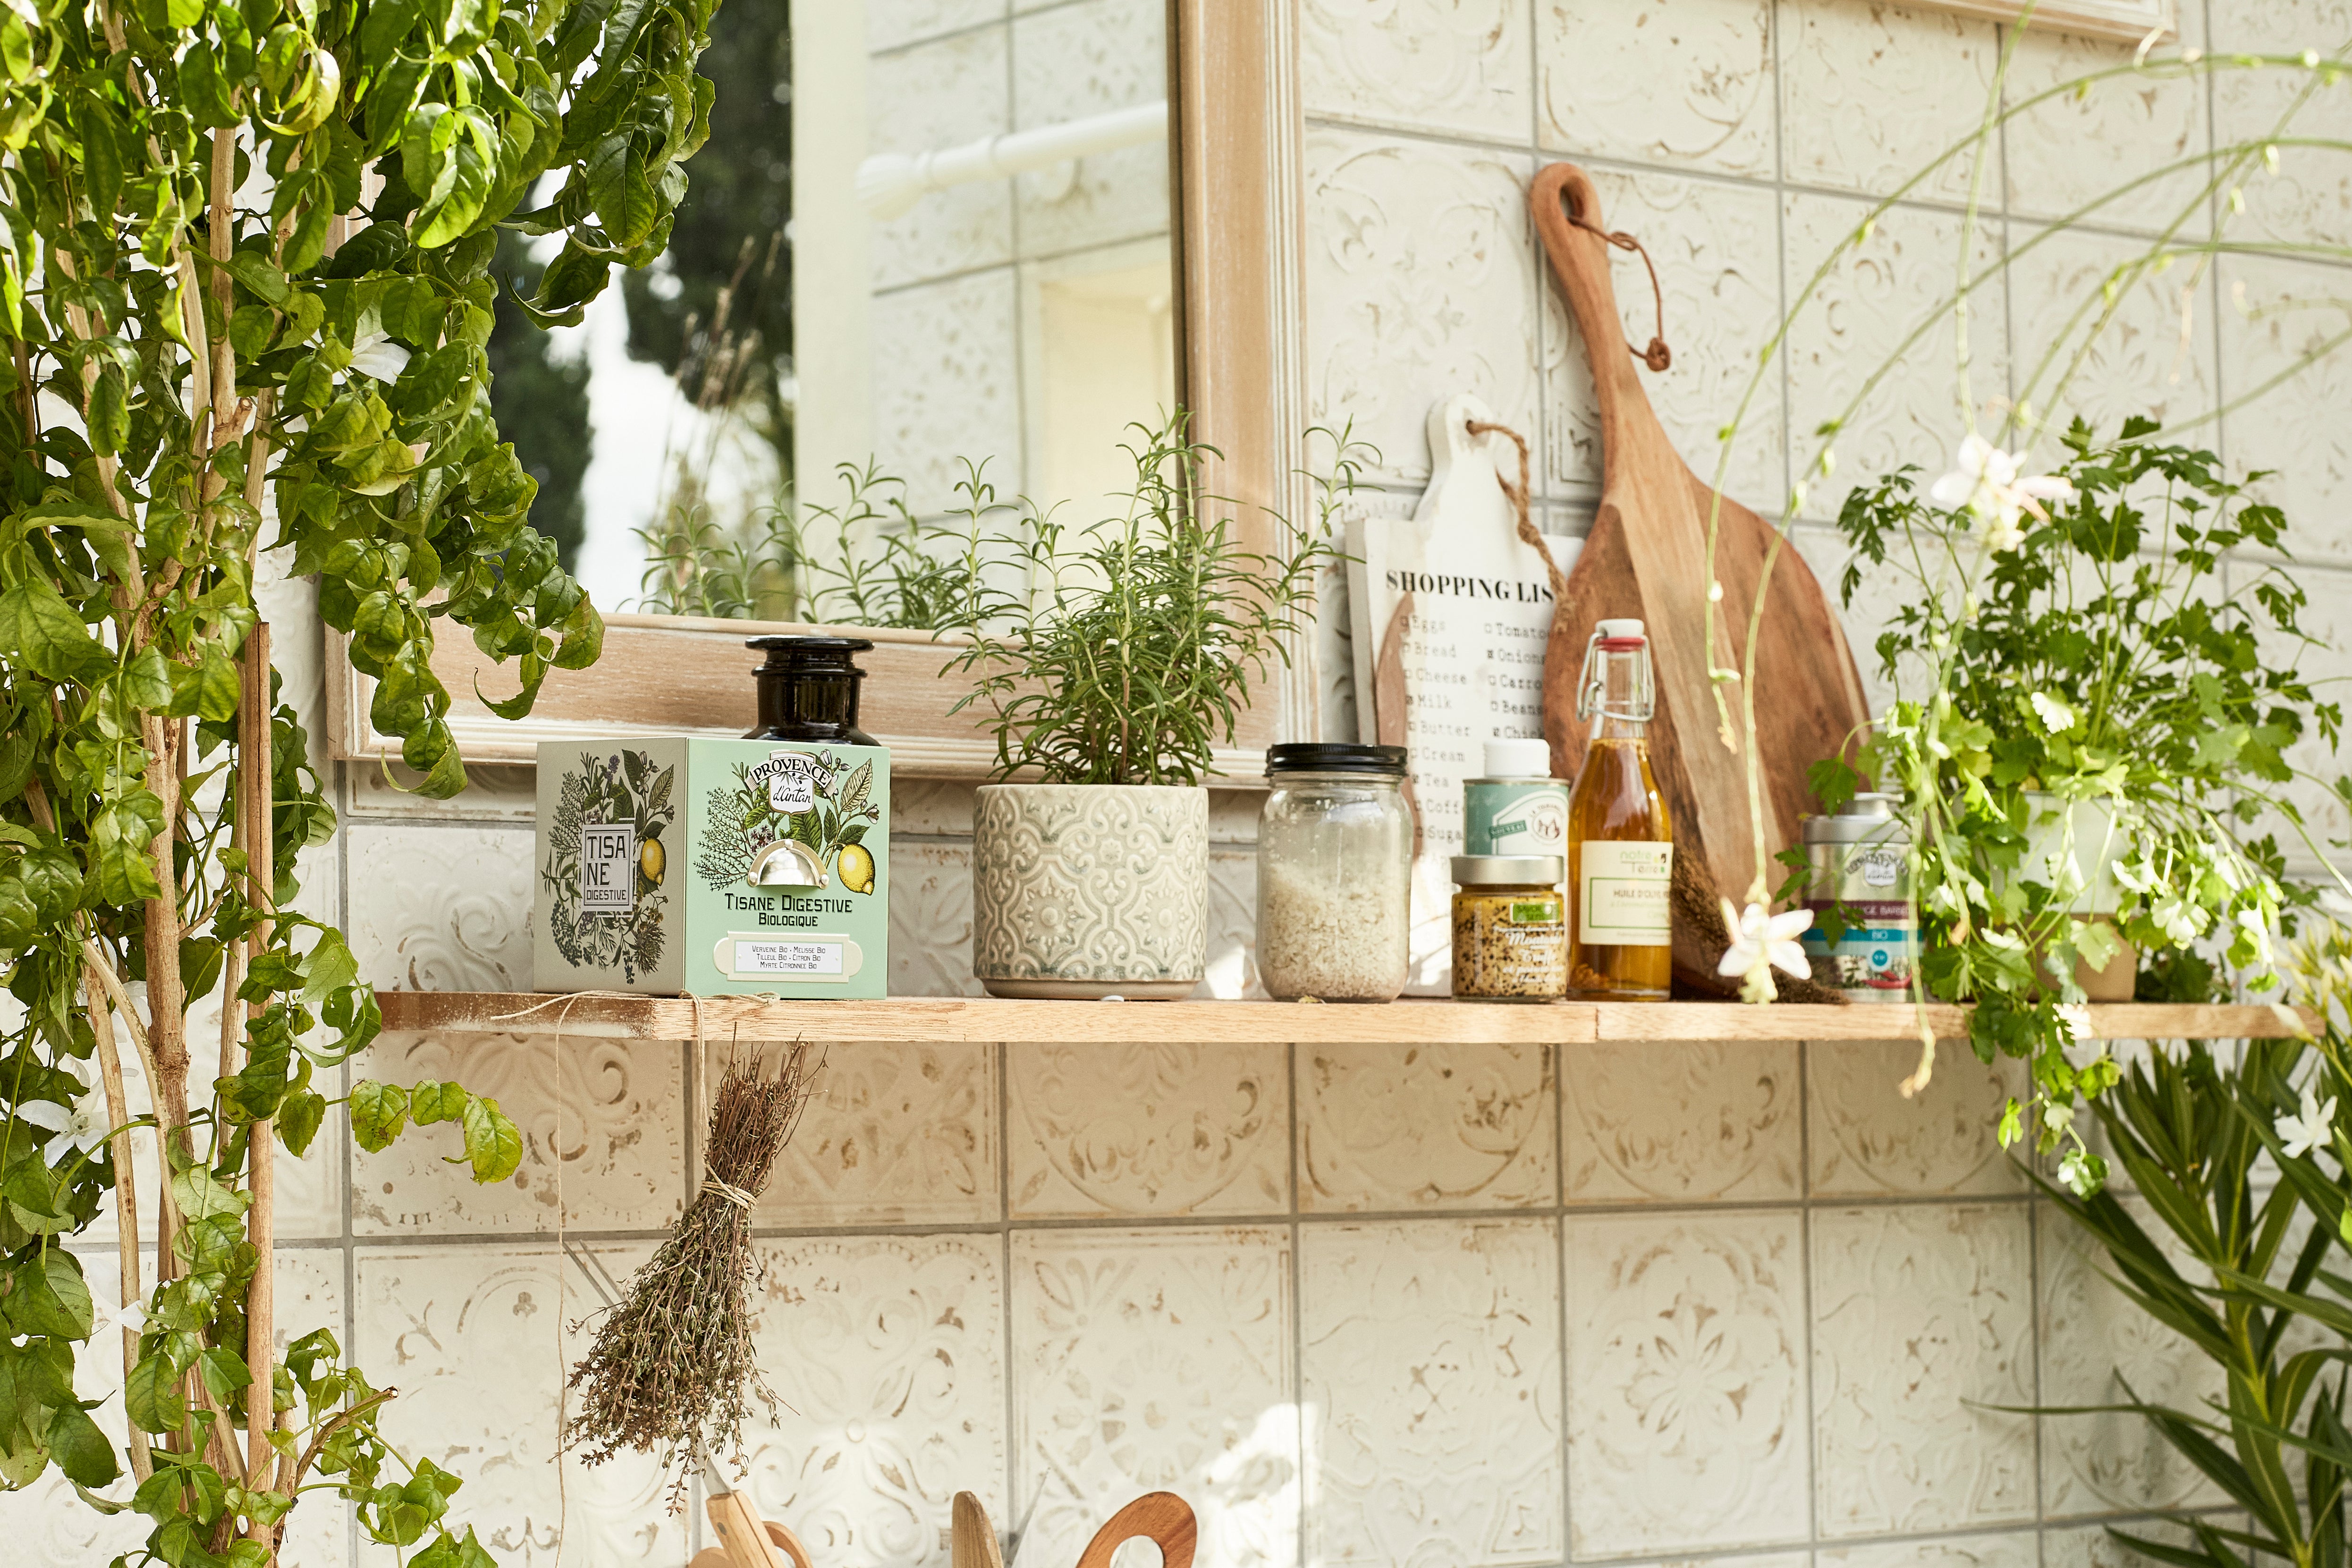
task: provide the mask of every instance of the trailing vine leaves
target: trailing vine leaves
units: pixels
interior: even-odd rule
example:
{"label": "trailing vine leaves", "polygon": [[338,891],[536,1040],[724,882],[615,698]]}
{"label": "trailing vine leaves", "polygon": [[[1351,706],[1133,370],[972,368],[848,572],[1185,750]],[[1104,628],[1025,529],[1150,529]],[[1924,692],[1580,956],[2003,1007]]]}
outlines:
{"label": "trailing vine leaves", "polygon": [[[14,0],[0,11],[0,966],[16,1007],[0,1048],[0,1487],[29,1486],[54,1466],[84,1489],[133,1472],[130,1507],[152,1523],[141,1558],[188,1568],[265,1564],[305,1489],[341,1493],[369,1536],[432,1568],[486,1563],[480,1542],[446,1518],[457,1477],[394,1455],[375,1425],[385,1400],[322,1329],[271,1353],[269,1159],[307,1151],[328,1125],[341,1067],[379,1032],[374,996],[341,933],[296,913],[298,855],[331,835],[334,820],[293,709],[278,700],[255,595],[264,567],[315,578],[320,612],[377,683],[371,716],[436,797],[464,785],[431,651],[452,623],[522,677],[502,715],[526,714],[547,674],[596,658],[602,621],[527,519],[535,488],[496,429],[487,393],[498,225],[563,238],[528,308],[540,321],[575,320],[610,275],[661,251],[689,155],[707,133],[709,87],[694,74],[715,0]],[[486,1182],[514,1171],[520,1138],[496,1103],[453,1084],[360,1082],[348,1096],[352,1134],[368,1149],[422,1126]],[[100,1311],[69,1242],[95,1221],[110,1193],[122,1221],[127,1312]],[[91,1417],[89,1354],[121,1355],[131,1441],[117,1449]],[[161,1183],[143,1194],[128,1180],[134,1137],[160,1150]],[[148,1221],[160,1280],[143,1289],[135,1219]],[[192,1039],[191,1012],[219,1005],[218,1046]],[[130,1105],[123,1057],[140,1063],[152,1104]]]}

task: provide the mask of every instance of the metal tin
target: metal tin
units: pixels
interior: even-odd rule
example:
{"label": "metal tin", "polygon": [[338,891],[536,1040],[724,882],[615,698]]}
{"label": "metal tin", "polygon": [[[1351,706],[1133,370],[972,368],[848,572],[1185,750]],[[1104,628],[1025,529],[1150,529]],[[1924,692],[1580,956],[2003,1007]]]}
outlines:
{"label": "metal tin", "polygon": [[[1917,922],[1910,884],[1911,836],[1907,826],[1896,813],[1897,796],[1866,792],[1856,796],[1838,814],[1806,818],[1802,835],[1812,874],[1806,906],[1815,913],[1815,924],[1802,937],[1814,981],[1859,1003],[1906,1001],[1918,953]],[[1826,928],[1833,920],[1843,926],[1833,944]]]}
{"label": "metal tin", "polygon": [[1565,856],[1570,789],[1567,781],[1551,777],[1549,744],[1539,737],[1499,737],[1485,743],[1486,777],[1465,780],[1464,849],[1470,855],[1532,856]]}

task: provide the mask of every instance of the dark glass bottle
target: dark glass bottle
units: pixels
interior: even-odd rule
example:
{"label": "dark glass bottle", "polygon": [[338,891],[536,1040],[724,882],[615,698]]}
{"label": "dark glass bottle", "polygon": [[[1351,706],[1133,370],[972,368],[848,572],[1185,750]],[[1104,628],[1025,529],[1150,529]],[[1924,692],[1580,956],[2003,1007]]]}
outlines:
{"label": "dark glass bottle", "polygon": [[757,723],[743,738],[833,742],[870,747],[878,744],[857,727],[860,685],[866,674],[856,664],[854,654],[872,649],[871,641],[840,637],[777,635],[748,640],[747,647],[766,653],[766,662],[755,668]]}

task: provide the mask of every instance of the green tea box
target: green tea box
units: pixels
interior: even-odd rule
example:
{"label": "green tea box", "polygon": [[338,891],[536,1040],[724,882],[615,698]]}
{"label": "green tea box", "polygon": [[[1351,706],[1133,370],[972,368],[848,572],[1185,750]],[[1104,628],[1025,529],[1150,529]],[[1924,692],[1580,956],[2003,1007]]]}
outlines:
{"label": "green tea box", "polygon": [[635,737],[625,739],[547,742],[539,746],[533,936],[535,988],[543,991],[622,990],[658,995],[770,993],[786,998],[882,998],[887,979],[888,754],[885,747],[835,743]]}

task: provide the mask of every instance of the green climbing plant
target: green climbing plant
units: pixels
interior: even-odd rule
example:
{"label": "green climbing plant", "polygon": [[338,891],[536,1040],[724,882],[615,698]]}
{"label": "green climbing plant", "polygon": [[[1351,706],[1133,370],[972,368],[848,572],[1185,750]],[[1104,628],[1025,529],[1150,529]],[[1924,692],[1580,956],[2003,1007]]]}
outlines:
{"label": "green climbing plant", "polygon": [[[488,1555],[447,1511],[460,1478],[396,1453],[378,1424],[387,1399],[322,1328],[278,1338],[271,1271],[275,1161],[309,1153],[339,1099],[363,1149],[440,1123],[478,1181],[511,1174],[521,1143],[495,1102],[450,1082],[340,1084],[381,1019],[343,936],[297,911],[299,854],[334,823],[294,710],[278,698],[256,587],[272,573],[312,576],[321,613],[376,684],[372,716],[433,796],[465,783],[430,653],[452,622],[523,676],[507,716],[526,713],[549,670],[593,661],[602,622],[529,518],[535,487],[499,434],[488,394],[499,225],[564,239],[520,310],[539,324],[575,319],[612,273],[660,252],[711,101],[694,68],[716,0],[9,0],[0,14],[0,970],[16,1008],[0,1034],[0,1486],[26,1488],[56,1469],[101,1511],[132,1510],[150,1528],[131,1561],[258,1568],[275,1558],[289,1513],[320,1494],[349,1500],[363,1532],[423,1568],[473,1568]],[[75,1241],[110,1206],[119,1219],[119,1291],[93,1291]],[[107,1436],[99,1388],[119,1355],[127,1441]],[[134,1145],[158,1160],[142,1190]]]}

